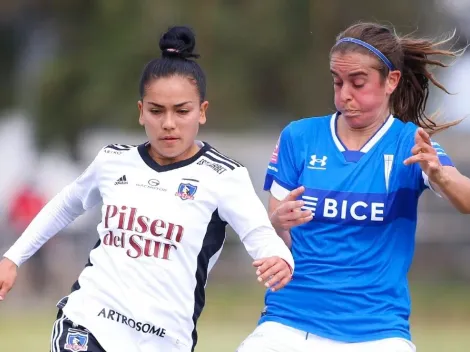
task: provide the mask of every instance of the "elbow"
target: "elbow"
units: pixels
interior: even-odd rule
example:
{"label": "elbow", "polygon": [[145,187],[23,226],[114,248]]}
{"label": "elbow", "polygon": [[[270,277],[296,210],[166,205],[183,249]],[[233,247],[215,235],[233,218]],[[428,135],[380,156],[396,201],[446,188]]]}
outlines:
{"label": "elbow", "polygon": [[468,202],[464,203],[456,204],[455,207],[459,212],[460,213],[465,215],[469,215],[470,213],[470,202]]}
{"label": "elbow", "polygon": [[467,215],[469,215],[470,213],[470,206],[465,206],[467,207],[462,207],[457,210],[462,214]]}

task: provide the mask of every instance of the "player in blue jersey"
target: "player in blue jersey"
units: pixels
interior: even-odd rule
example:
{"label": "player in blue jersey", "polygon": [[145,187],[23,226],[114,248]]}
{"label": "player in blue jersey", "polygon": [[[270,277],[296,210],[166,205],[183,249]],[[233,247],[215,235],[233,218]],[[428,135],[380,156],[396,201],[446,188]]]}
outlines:
{"label": "player in blue jersey", "polygon": [[431,75],[428,66],[441,66],[440,62],[431,60],[427,55],[436,54],[451,56],[457,53],[439,49],[439,43],[409,37],[401,38],[391,29],[372,23],[360,23],[352,26],[340,34],[330,53],[330,67],[334,84],[334,100],[337,112],[328,116],[302,119],[291,123],[283,130],[269,164],[264,190],[270,191],[269,211],[272,222],[278,233],[291,248],[296,265],[293,280],[280,292],[267,291],[264,310],[256,330],[239,347],[238,352],[309,352],[313,351],[364,352],[401,352],[416,351],[411,339],[409,323],[410,295],[407,278],[414,252],[418,199],[428,187],[463,213],[470,213],[470,179],[460,174],[442,148],[430,139],[431,134],[456,124],[436,125],[425,113],[429,82],[445,90]]}

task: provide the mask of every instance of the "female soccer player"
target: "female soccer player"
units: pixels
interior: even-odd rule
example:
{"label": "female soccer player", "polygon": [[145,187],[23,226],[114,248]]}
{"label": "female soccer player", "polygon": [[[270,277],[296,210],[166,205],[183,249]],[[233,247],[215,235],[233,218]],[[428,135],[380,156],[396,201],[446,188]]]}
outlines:
{"label": "female soccer player", "polygon": [[59,194],[42,210],[20,238],[5,255],[0,265],[0,295],[3,299],[14,283],[18,267],[50,238],[84,212],[101,203],[102,220],[97,227],[99,239],[90,255],[88,263],[73,287],[73,292],[58,303],[59,313],[53,328],[51,346],[52,352],[67,351],[150,352],[193,351],[197,340],[196,323],[204,306],[207,275],[219,257],[224,241],[227,222],[234,228],[254,262],[259,274],[268,273],[268,284],[277,283],[276,289],[282,288],[290,279],[294,263],[289,249],[276,234],[263,205],[255,193],[246,168],[222,154],[207,143],[195,140],[200,125],[205,123],[208,104],[205,98],[206,84],[204,72],[194,60],[195,37],[187,27],[173,27],[160,40],[161,58],[155,59],[146,65],[140,81],[139,122],[145,129],[149,141],[138,146],[112,145],[103,148],[85,172]]}
{"label": "female soccer player", "polygon": [[373,23],[363,23],[352,26],[339,35],[330,55],[330,67],[333,78],[336,113],[325,117],[308,118],[290,123],[283,131],[269,164],[264,188],[270,192],[269,210],[271,220],[278,233],[291,248],[297,266],[294,278],[285,289],[275,294],[268,291],[265,298],[266,305],[256,330],[239,348],[239,352],[371,351],[406,352],[415,350],[409,331],[410,299],[407,275],[413,256],[419,196],[427,187],[446,199],[462,213],[470,213],[470,179],[460,174],[442,148],[430,139],[430,134],[454,124],[438,126],[424,114],[429,81],[444,90],[428,70],[428,66],[443,66],[441,62],[432,60],[428,55],[437,54],[451,57],[454,53],[439,49],[437,44],[427,40],[397,36],[393,30]]}

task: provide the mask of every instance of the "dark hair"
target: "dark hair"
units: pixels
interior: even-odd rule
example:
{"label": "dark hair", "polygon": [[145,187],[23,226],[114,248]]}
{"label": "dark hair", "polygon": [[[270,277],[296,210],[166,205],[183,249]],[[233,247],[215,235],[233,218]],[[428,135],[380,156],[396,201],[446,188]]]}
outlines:
{"label": "dark hair", "polygon": [[[455,57],[463,53],[464,49],[459,51],[454,51],[439,49],[441,45],[446,43],[453,37],[440,41],[434,41],[426,39],[414,38],[409,35],[401,37],[397,35],[394,29],[374,23],[359,23],[349,27],[337,37],[338,41],[344,38],[355,38],[373,46],[383,54],[402,75],[399,83],[390,100],[390,107],[392,112],[396,117],[404,122],[412,122],[425,129],[430,133],[435,133],[457,124],[462,120],[455,121],[439,125],[434,120],[435,115],[428,117],[425,112],[427,100],[429,95],[429,82],[449,94],[446,88],[440,83],[436,79],[430,71],[429,67],[448,67],[441,61],[428,58],[432,55],[440,55],[448,57]],[[376,57],[379,65],[378,69],[385,80],[390,70],[382,60],[368,49],[355,43],[347,42],[336,43],[331,50],[330,56],[337,51],[341,53],[355,51]]]}
{"label": "dark hair", "polygon": [[162,35],[159,42],[159,46],[161,51],[161,58],[154,59],[146,65],[142,73],[139,86],[140,99],[144,98],[146,88],[151,81],[158,78],[178,75],[189,78],[195,82],[199,93],[201,102],[205,100],[206,90],[206,80],[205,75],[201,67],[192,59],[200,57],[198,54],[193,53],[195,46],[195,36],[192,30],[185,26],[170,27],[167,32]]}

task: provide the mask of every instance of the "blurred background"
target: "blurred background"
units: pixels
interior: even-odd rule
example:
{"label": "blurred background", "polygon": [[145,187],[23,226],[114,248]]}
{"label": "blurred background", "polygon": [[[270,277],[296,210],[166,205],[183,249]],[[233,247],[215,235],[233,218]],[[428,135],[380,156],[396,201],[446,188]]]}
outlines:
{"label": "blurred background", "polygon": [[[328,53],[339,32],[358,20],[395,24],[397,32],[442,38],[456,31],[455,48],[464,47],[470,38],[470,0],[397,0],[393,1],[345,0],[266,0],[262,1],[232,0],[125,1],[121,0],[2,0],[0,5],[0,141],[3,146],[0,151],[0,249],[3,254],[45,203],[81,173],[102,146],[113,143],[132,144],[145,142],[145,136],[137,121],[138,80],[144,65],[159,54],[158,36],[170,26],[182,24],[191,26],[197,34],[197,50],[201,55],[200,63],[207,73],[210,108],[207,123],[201,131],[202,138],[247,166],[263,202],[268,198],[261,192],[265,169],[280,130],[291,120],[307,116],[328,114],[334,111]],[[459,214],[443,201],[428,192],[421,199],[416,254],[410,275],[413,303],[412,323],[414,339],[419,351],[470,351],[470,217]],[[87,213],[50,241],[20,269],[17,284],[0,309],[0,351],[47,351],[57,301],[67,293],[86,262],[90,250],[96,241],[96,227],[99,216],[97,210]],[[263,304],[263,288],[256,285],[251,261],[231,230],[225,249],[209,280],[206,309],[200,320],[200,341],[196,352],[232,351],[254,328]],[[435,71],[435,75],[454,95],[449,96],[433,90],[429,102],[429,113],[439,109],[446,121],[470,115],[470,52],[461,57],[448,69]],[[435,137],[452,157],[460,171],[470,176],[470,119]]]}

